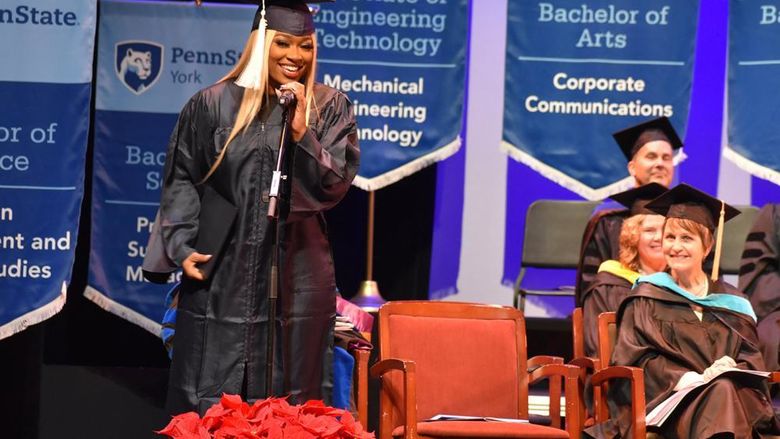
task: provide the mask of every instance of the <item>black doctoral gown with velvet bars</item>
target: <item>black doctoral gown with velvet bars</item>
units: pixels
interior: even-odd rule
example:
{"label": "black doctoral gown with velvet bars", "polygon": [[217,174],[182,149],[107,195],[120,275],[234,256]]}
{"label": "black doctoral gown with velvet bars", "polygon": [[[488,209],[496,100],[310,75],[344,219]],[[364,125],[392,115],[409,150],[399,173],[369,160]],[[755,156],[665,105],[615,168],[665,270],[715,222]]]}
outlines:
{"label": "black doctoral gown with velvet bars", "polygon": [[[267,217],[269,187],[278,152],[282,111],[275,97],[271,97],[258,117],[229,146],[223,162],[205,184],[199,184],[222,149],[234,123],[244,90],[231,82],[223,82],[200,91],[183,108],[168,147],[160,209],[149,243],[143,269],[149,277],[176,269],[193,250],[200,234],[219,233],[217,229],[229,228],[226,244],[209,280],[203,283],[183,277],[177,312],[176,337],[169,384],[168,408],[173,414],[191,410],[203,412],[224,393],[241,394],[250,400],[266,397],[265,380],[267,322],[267,294],[272,236]],[[280,296],[276,324],[276,347],[273,395],[290,395],[293,404],[315,398],[329,400],[331,393],[332,344],[335,313],[335,275],[323,211],[333,206],[345,195],[358,169],[359,153],[355,121],[349,101],[342,93],[318,83],[315,87],[316,114],[312,114],[309,128],[300,142],[288,144],[288,179],[283,184],[281,212]],[[234,221],[205,230],[199,227],[199,216],[204,190],[208,186],[237,208]]]}
{"label": "black doctoral gown with velvet bars", "polygon": [[739,281],[739,287],[749,298],[758,317],[758,334],[766,365],[769,370],[780,370],[780,363],[778,359],[780,348],[780,204],[767,204],[760,211],[748,236],[742,257]]}
{"label": "black doctoral gown with velvet bars", "polygon": [[[623,302],[618,311],[618,337],[613,353],[611,364],[644,368],[646,408],[647,413],[672,394],[676,385],[685,372],[692,371],[701,373],[716,360],[727,354],[736,361],[739,368],[755,370],[766,370],[759,350],[755,324],[750,316],[720,308],[703,307],[703,318],[699,320],[687,299],[664,288],[648,283],[640,283]],[[666,438],[707,438],[720,433],[732,433],[737,438],[762,437],[763,433],[777,434],[777,426],[766,383],[754,388],[755,380],[745,383],[729,378],[715,378],[707,384],[664,424],[660,434]],[[626,383],[610,386],[610,422],[588,430],[593,437],[630,437],[630,391]],[[722,282],[710,283],[710,291],[742,296],[733,287]]]}

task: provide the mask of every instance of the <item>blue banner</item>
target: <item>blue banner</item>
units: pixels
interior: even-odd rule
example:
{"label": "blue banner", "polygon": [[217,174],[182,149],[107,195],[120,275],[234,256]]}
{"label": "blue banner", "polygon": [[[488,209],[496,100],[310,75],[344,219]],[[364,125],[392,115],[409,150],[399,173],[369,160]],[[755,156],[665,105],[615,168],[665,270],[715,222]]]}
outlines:
{"label": "blue banner", "polygon": [[780,0],[757,2],[731,0],[729,6],[728,101],[728,145],[723,150],[723,155],[754,176],[780,184],[780,135],[776,128],[777,101],[776,97],[780,91]]}
{"label": "blue banner", "polygon": [[[199,90],[217,81],[237,62],[248,34],[256,7],[205,4],[197,8],[191,3],[102,0],[100,15],[94,147],[94,165],[91,248],[88,286],[84,295],[102,307],[158,335],[165,308],[164,301],[169,286],[148,283],[143,279],[141,267],[149,234],[159,202],[162,172],[167,143],[179,112],[186,101]],[[178,278],[178,274],[171,277],[171,282]]]}
{"label": "blue banner", "polygon": [[[587,199],[601,199],[632,185],[626,169],[626,161],[611,136],[613,132],[654,117],[668,116],[682,137],[685,131],[690,99],[698,7],[698,1],[641,0],[616,4],[609,0],[589,0],[577,3],[509,1],[503,135],[502,148],[512,157],[559,184]],[[678,153],[677,162],[684,157]]]}
{"label": "blue banner", "polygon": [[0,114],[0,249],[0,339],[10,336],[57,313],[63,306],[74,260],[83,188],[85,157],[88,133],[96,10],[96,0],[77,0],[65,2],[58,0],[13,0],[0,6],[0,100],[5,108]]}
{"label": "blue banner", "polygon": [[435,162],[454,154],[460,146],[464,105],[467,40],[468,0],[434,0],[398,2],[379,2],[367,0],[323,4],[316,16],[319,76],[325,84],[349,94],[357,117],[361,150],[361,167],[353,184],[365,190],[376,190],[393,183]]}

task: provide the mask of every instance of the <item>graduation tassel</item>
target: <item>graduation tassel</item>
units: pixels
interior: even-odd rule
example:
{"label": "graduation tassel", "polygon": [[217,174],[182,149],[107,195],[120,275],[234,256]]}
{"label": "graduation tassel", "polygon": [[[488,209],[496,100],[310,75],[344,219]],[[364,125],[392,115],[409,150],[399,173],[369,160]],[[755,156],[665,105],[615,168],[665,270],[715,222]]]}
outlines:
{"label": "graduation tassel", "polygon": [[717,281],[719,269],[722,247],[723,232],[725,220],[725,203],[721,200],[721,207],[718,222],[716,243],[714,259],[712,272],[711,277],[712,281]]}
{"label": "graduation tassel", "polygon": [[267,26],[267,22],[265,18],[265,0],[262,1],[261,17],[257,31],[255,40],[252,47],[249,61],[246,67],[235,82],[239,86],[252,89],[259,90],[261,86],[261,79],[264,63],[265,38]]}

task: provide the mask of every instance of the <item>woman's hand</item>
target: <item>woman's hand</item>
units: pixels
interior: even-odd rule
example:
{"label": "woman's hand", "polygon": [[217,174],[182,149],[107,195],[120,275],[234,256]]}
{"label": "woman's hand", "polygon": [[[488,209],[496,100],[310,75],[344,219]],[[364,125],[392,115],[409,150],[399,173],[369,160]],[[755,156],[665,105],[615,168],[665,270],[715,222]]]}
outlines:
{"label": "woman's hand", "polygon": [[201,254],[197,252],[192,252],[182,263],[182,268],[186,276],[190,278],[195,280],[204,281],[206,277],[203,272],[198,269],[197,265],[206,262],[212,258],[212,255]]}
{"label": "woman's hand", "polygon": [[729,356],[724,356],[714,362],[711,366],[704,370],[703,375],[704,379],[708,382],[716,377],[722,373],[728,370],[736,367],[736,361]]}
{"label": "woman's hand", "polygon": [[290,122],[291,136],[294,142],[300,141],[303,137],[306,131],[306,105],[305,86],[298,82],[290,82],[280,86],[280,90],[290,90],[295,94],[296,100],[294,109],[290,109],[292,112]]}

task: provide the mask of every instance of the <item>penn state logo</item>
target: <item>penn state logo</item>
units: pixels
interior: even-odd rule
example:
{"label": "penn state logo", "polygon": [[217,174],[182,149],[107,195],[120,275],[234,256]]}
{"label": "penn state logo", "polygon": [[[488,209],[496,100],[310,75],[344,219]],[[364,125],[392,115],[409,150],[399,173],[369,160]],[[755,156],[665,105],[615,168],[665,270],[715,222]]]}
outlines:
{"label": "penn state logo", "polygon": [[115,71],[121,82],[134,94],[139,95],[151,88],[159,78],[163,65],[163,56],[164,50],[162,45],[147,41],[125,41],[115,44]]}

